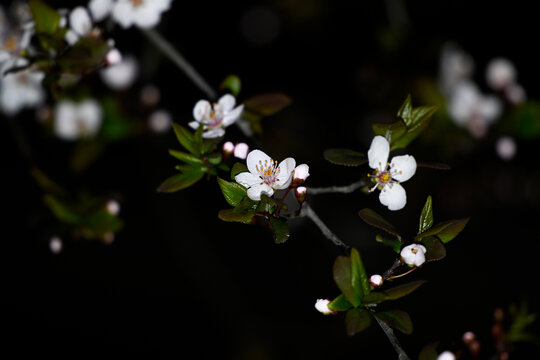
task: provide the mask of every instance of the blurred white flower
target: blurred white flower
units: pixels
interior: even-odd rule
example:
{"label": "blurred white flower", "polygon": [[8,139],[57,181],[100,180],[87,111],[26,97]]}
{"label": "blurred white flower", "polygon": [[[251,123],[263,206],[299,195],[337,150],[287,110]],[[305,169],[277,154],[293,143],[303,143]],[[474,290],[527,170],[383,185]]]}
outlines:
{"label": "blurred white flower", "polygon": [[138,74],[138,64],[134,56],[124,56],[120,62],[114,65],[109,66],[105,68],[100,71],[100,75],[105,84],[107,84],[111,89],[116,90],[124,90],[130,87],[134,82]]}
{"label": "blurred white flower", "polygon": [[507,86],[515,82],[516,78],[516,69],[514,65],[510,60],[503,58],[493,58],[488,64],[486,68],[486,80],[488,84],[492,89],[497,90],[502,90]]}
{"label": "blurred white flower", "polygon": [[232,154],[233,154],[235,147],[233,143],[229,141],[228,141],[224,143],[222,148],[225,155],[228,156]]}
{"label": "blurred white flower", "polygon": [[11,16],[8,16],[0,5],[0,65],[9,59],[14,60],[21,56],[23,51],[29,47],[31,37],[34,32],[34,23],[28,15],[29,11],[25,11],[28,5],[21,3],[12,3]]}
{"label": "blurred white flower", "polygon": [[107,201],[105,205],[107,212],[112,215],[118,215],[120,211],[120,205],[118,201],[112,199],[108,201]]}
{"label": "blurred white flower", "polygon": [[91,0],[88,5],[88,7],[94,21],[98,22],[106,18],[110,13],[112,9],[113,5],[113,0]]}
{"label": "blurred white flower", "polygon": [[526,101],[527,97],[526,91],[525,90],[521,85],[516,83],[511,83],[513,84],[510,84],[504,88],[504,94],[507,100],[512,104],[517,105],[515,104],[520,104]]}
{"label": "blurred white flower", "polygon": [[155,133],[163,133],[167,131],[171,128],[172,120],[172,116],[168,111],[164,110],[156,110],[149,115],[148,121],[148,125],[151,130]]}
{"label": "blurred white flower", "polygon": [[290,185],[292,178],[292,173],[295,167],[296,163],[294,159],[290,157],[285,159],[279,164],[262,151],[258,150],[253,150],[248,154],[246,162],[249,171],[240,173],[235,176],[235,181],[247,188],[247,195],[252,200],[259,201],[263,193],[269,196],[273,196],[274,190],[285,189]]}
{"label": "blurred white flower", "polygon": [[[0,110],[7,115],[14,115],[23,109],[36,107],[44,102],[45,96],[45,92],[41,84],[45,76],[44,72],[33,70],[31,67],[20,71],[10,72],[2,76],[9,68],[26,66],[28,63],[27,59],[19,58],[12,61],[6,62],[0,69]],[[8,62],[10,66],[6,66]]]}
{"label": "blurred white flower", "polygon": [[124,28],[128,28],[134,25],[141,28],[151,28],[157,25],[161,18],[161,14],[169,9],[171,4],[172,0],[117,0],[113,6],[112,11],[112,16],[116,22],[120,24]]}
{"label": "blurred white flower", "polygon": [[59,237],[55,236],[51,238],[49,242],[49,247],[50,251],[54,254],[58,254],[62,251],[63,247],[63,245],[62,241]]}
{"label": "blurred white flower", "polygon": [[93,29],[93,24],[89,13],[87,9],[81,6],[78,6],[71,11],[69,15],[69,21],[70,29],[66,32],[65,36],[65,40],[71,45],[75,44],[80,38],[88,36]]}
{"label": "blurred white flower", "polygon": [[333,314],[334,312],[328,306],[330,302],[330,300],[326,299],[317,299],[315,306],[316,309],[321,313],[325,315]]}
{"label": "blurred white flower", "polygon": [[215,138],[223,136],[225,132],[224,128],[234,123],[240,116],[243,110],[243,105],[236,106],[235,108],[236,100],[231,94],[226,94],[219,99],[217,103],[211,104],[205,100],[199,100],[196,104],[193,110],[193,114],[195,121],[193,121],[188,124],[191,128],[196,129],[200,126],[204,126],[203,138]]}
{"label": "blurred white flower", "polygon": [[438,355],[437,360],[454,360],[456,359],[455,355],[451,352],[449,351],[445,351]]}
{"label": "blurred white flower", "polygon": [[400,254],[401,258],[407,265],[412,266],[421,266],[425,261],[425,254],[427,250],[423,245],[417,244],[412,244],[407,246],[402,249]]}
{"label": "blurred white flower", "polygon": [[55,134],[60,138],[64,140],[71,141],[76,140],[82,137],[94,137],[99,131],[101,126],[103,114],[100,104],[95,99],[87,99],[79,103],[75,103],[69,100],[62,100],[57,103],[55,108],[54,129]]}
{"label": "blurred white flower", "polygon": [[516,153],[517,149],[516,143],[515,143],[514,139],[508,136],[502,136],[497,140],[496,145],[496,151],[499,157],[504,160],[509,160],[513,159]]}
{"label": "blurred white flower", "polygon": [[161,96],[161,93],[158,87],[154,85],[150,84],[143,87],[140,92],[140,99],[142,103],[146,106],[154,106],[158,104],[160,100]]}
{"label": "blurred white flower", "polygon": [[239,143],[235,145],[234,150],[234,156],[239,159],[246,159],[247,155],[248,155],[249,147],[246,143]]}
{"label": "blurred white flower", "polygon": [[119,50],[115,48],[111,48],[107,53],[105,58],[108,66],[113,66],[118,64],[121,63],[122,59],[122,55]]}
{"label": "blurred white flower", "polygon": [[390,145],[386,138],[379,136],[375,136],[372,141],[368,154],[369,166],[376,171],[371,176],[377,184],[370,190],[373,191],[378,188],[380,191],[379,199],[382,204],[388,207],[388,209],[393,211],[402,209],[406,203],[406,193],[400,183],[408,180],[415,174],[417,166],[416,162],[413,156],[407,155],[396,156],[387,164],[390,150]]}
{"label": "blurred white flower", "polygon": [[439,80],[439,84],[443,93],[448,94],[452,92],[454,86],[462,81],[470,78],[474,69],[474,62],[471,56],[459,48],[456,44],[448,43],[443,48],[440,59]]}
{"label": "blurred white flower", "polygon": [[375,287],[379,287],[381,286],[383,282],[383,278],[382,276],[378,274],[375,274],[370,277],[370,283]]}

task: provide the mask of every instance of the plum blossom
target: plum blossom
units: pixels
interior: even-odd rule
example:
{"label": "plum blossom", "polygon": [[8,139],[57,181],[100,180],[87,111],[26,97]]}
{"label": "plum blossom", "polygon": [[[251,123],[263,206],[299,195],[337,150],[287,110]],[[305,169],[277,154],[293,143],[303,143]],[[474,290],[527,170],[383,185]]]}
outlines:
{"label": "plum blossom", "polygon": [[[41,104],[45,98],[45,92],[41,84],[45,76],[43,72],[35,70],[31,67],[22,70],[10,72],[0,77],[0,110],[7,115],[14,115],[25,108],[32,108]],[[11,66],[6,63],[0,69],[2,74],[12,66],[17,67],[22,67],[28,65],[28,60],[21,58],[13,59]]]}
{"label": "plum blossom", "polygon": [[98,22],[104,19],[111,13],[113,5],[113,0],[91,0],[88,5],[88,8],[91,14],[94,21]]}
{"label": "plum blossom", "polygon": [[421,266],[425,261],[425,254],[427,250],[423,245],[417,244],[412,244],[407,246],[402,249],[400,255],[403,262],[410,266]]}
{"label": "plum blossom", "polygon": [[80,38],[86,37],[90,35],[93,29],[93,24],[88,10],[82,6],[78,6],[72,10],[69,14],[69,21],[70,29],[66,32],[65,36],[65,40],[71,45],[75,44]]}
{"label": "plum blossom", "polygon": [[285,159],[279,164],[262,151],[258,150],[253,150],[248,154],[246,162],[249,171],[240,173],[235,176],[235,181],[248,189],[247,194],[250,199],[256,201],[260,200],[263,193],[268,196],[272,196],[275,190],[287,189],[292,181],[292,173],[295,167],[296,163],[294,159],[290,157]]}
{"label": "plum blossom", "polygon": [[330,300],[326,299],[317,299],[315,306],[316,309],[320,312],[325,315],[333,314],[334,312],[328,306],[330,302]]}
{"label": "plum blossom", "polygon": [[172,0],[117,0],[112,7],[112,16],[114,20],[124,28],[128,28],[134,25],[141,28],[151,28],[157,25],[161,18],[161,14],[170,8]]}
{"label": "plum blossom", "polygon": [[378,274],[375,274],[371,276],[369,281],[371,282],[369,283],[375,287],[379,287],[381,286],[383,282],[383,278],[382,276]]}
{"label": "plum blossom", "polygon": [[303,184],[309,175],[309,166],[306,164],[300,164],[294,169],[293,178],[293,186],[297,186]]}
{"label": "plum blossom", "polygon": [[137,61],[134,56],[128,55],[121,58],[121,60],[101,70],[100,75],[104,83],[112,89],[118,91],[128,89],[134,82],[138,74],[139,66]]}
{"label": "plum blossom", "polygon": [[406,203],[406,193],[400,183],[408,180],[415,174],[417,166],[416,162],[413,156],[408,155],[394,156],[390,162],[387,162],[390,150],[390,145],[386,138],[379,136],[375,136],[372,141],[368,154],[369,166],[376,171],[371,176],[377,184],[370,190],[373,191],[378,188],[380,191],[379,199],[382,204],[388,207],[388,209],[393,211],[402,209]]}
{"label": "plum blossom", "polygon": [[98,133],[101,126],[103,114],[102,109],[98,102],[93,99],[87,99],[78,104],[68,100],[62,100],[58,102],[55,109],[54,128],[55,134],[61,139],[69,141],[77,140],[81,137],[93,137]]}
{"label": "plum blossom", "polygon": [[205,100],[199,100],[196,104],[193,110],[193,114],[195,121],[193,121],[188,124],[191,128],[196,129],[200,126],[204,126],[203,138],[217,138],[223,136],[225,132],[224,128],[234,123],[240,116],[243,110],[243,104],[235,107],[236,101],[233,95],[227,94],[219,99],[217,103],[211,104]]}

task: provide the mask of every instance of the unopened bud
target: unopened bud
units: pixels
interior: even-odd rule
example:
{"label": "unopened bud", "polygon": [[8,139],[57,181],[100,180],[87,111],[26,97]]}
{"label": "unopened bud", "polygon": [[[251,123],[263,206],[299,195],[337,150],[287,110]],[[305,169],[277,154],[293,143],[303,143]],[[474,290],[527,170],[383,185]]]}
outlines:
{"label": "unopened bud", "polygon": [[473,332],[469,331],[467,332],[465,332],[462,337],[463,342],[467,345],[470,345],[476,338],[475,334]]}
{"label": "unopened bud", "polygon": [[445,351],[438,355],[437,360],[454,360],[456,359],[455,355],[451,352],[449,351]]}
{"label": "unopened bud", "polygon": [[59,254],[62,250],[63,249],[63,245],[62,241],[59,237],[55,236],[51,238],[49,244],[50,251],[54,254]]}
{"label": "unopened bud", "polygon": [[115,48],[113,48],[107,53],[106,58],[107,65],[111,66],[120,63],[122,60],[122,56],[119,50]]}
{"label": "unopened bud", "polygon": [[425,261],[425,254],[427,250],[423,245],[417,244],[412,244],[403,248],[400,254],[403,262],[410,266],[421,266]]}
{"label": "unopened bud", "polygon": [[227,158],[232,154],[233,154],[235,147],[233,143],[229,141],[228,141],[224,143],[222,148],[223,152],[225,158]]}
{"label": "unopened bud", "polygon": [[163,133],[170,129],[173,120],[171,115],[168,111],[164,110],[156,110],[151,113],[148,119],[148,125],[151,130],[155,133]]}
{"label": "unopened bud", "polygon": [[486,71],[486,78],[488,85],[492,88],[496,90],[500,90],[504,88],[515,81],[516,77],[516,70],[512,62],[506,59],[502,58],[496,58],[491,61],[488,65]]}
{"label": "unopened bud", "polygon": [[249,150],[249,146],[245,143],[238,143],[234,148],[234,156],[239,159],[243,159],[242,160],[246,159]]}
{"label": "unopened bud", "polygon": [[109,214],[114,215],[118,215],[118,214],[120,211],[120,204],[115,200],[108,200],[106,204],[106,209]]}
{"label": "unopened bud", "polygon": [[298,186],[304,183],[304,182],[310,174],[309,173],[309,166],[306,164],[302,164],[297,166],[294,170],[293,175],[292,186]]}
{"label": "unopened bud", "polygon": [[330,302],[330,300],[326,299],[317,299],[315,306],[316,309],[320,312],[325,315],[333,314],[334,312],[328,306]]}
{"label": "unopened bud", "polygon": [[302,186],[295,188],[295,194],[299,204],[302,204],[305,200],[307,192],[307,188]]}
{"label": "unopened bud", "polygon": [[502,136],[497,140],[496,145],[496,151],[499,157],[504,160],[508,161],[514,158],[515,154],[516,154],[517,148],[515,141],[511,137],[507,136]]}
{"label": "unopened bud", "polygon": [[370,283],[375,287],[379,287],[381,286],[383,282],[383,278],[381,275],[377,274],[370,276]]}

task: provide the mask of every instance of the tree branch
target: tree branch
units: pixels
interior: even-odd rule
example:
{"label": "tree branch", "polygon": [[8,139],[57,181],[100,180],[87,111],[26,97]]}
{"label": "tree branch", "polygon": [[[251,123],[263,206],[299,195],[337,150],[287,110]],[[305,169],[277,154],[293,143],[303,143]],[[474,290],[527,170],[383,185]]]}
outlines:
{"label": "tree branch", "polygon": [[306,201],[303,205],[301,215],[306,216],[311,219],[314,223],[321,231],[325,237],[332,241],[335,245],[343,248],[347,250],[351,247],[341,241],[326,225],[318,216],[315,212],[309,205]]}
{"label": "tree branch", "polygon": [[365,185],[364,181],[360,179],[360,181],[344,186],[340,186],[320,187],[314,188],[310,187],[306,189],[309,194],[313,194],[338,193],[350,193]]}
{"label": "tree branch", "polygon": [[393,329],[389,327],[386,323],[382,321],[375,316],[373,316],[376,320],[388,338],[394,349],[398,355],[398,360],[410,360],[409,356],[405,353],[393,331]]}

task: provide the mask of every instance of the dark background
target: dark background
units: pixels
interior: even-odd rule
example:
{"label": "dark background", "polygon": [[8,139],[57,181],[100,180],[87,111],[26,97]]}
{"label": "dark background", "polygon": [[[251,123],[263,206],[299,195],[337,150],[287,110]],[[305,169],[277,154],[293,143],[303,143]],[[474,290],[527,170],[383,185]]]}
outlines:
{"label": "dark background", "polygon": [[[2,351],[14,358],[37,356],[77,359],[95,358],[302,359],[397,358],[387,339],[376,325],[353,337],[347,337],[341,318],[320,315],[313,306],[317,298],[334,298],[339,292],[332,279],[332,263],[340,253],[307,218],[291,222],[291,239],[284,245],[274,245],[271,233],[263,228],[223,222],[216,217],[218,210],[227,206],[213,180],[174,194],[157,194],[155,188],[174,171],[175,160],[166,153],[169,148],[180,148],[171,132],[163,135],[145,134],[110,145],[101,158],[80,175],[66,171],[71,145],[46,137],[30,110],[16,117],[34,149],[36,163],[63,184],[98,192],[120,194],[124,227],[112,244],[64,239],[64,250],[56,256],[49,251],[50,227],[42,222],[47,211],[6,121],[2,121],[4,211],[2,265]],[[265,151],[280,160],[289,155],[310,166],[309,186],[345,185],[357,180],[366,168],[347,168],[327,163],[321,155],[326,148],[341,147],[366,151],[373,136],[368,124],[379,119],[391,119],[409,92],[415,105],[426,105],[415,94],[418,78],[436,78],[440,48],[448,40],[456,41],[476,59],[478,82],[482,83],[484,66],[492,57],[503,56],[513,60],[530,99],[538,98],[539,61],[534,53],[537,30],[535,14],[523,1],[498,6],[492,2],[449,1],[404,1],[408,22],[391,25],[388,12],[396,12],[397,1],[282,0],[250,2],[175,2],[158,28],[215,88],[231,72],[243,79],[240,100],[258,93],[281,91],[293,98],[292,106],[263,122]],[[416,327],[413,335],[397,335],[412,359],[424,345],[440,340],[440,350],[459,348],[462,332],[474,330],[482,341],[485,359],[491,352],[490,328],[494,309],[527,300],[533,311],[538,311],[537,286],[539,175],[536,140],[518,141],[518,154],[512,162],[501,161],[494,152],[495,130],[482,140],[472,139],[466,131],[459,132],[461,140],[449,147],[444,133],[422,137],[406,150],[420,161],[448,162],[452,171],[421,169],[405,186],[409,198],[406,209],[392,213],[380,205],[375,194],[323,195],[307,197],[310,204],[343,241],[360,250],[369,273],[382,272],[392,263],[392,252],[373,241],[377,231],[362,222],[356,211],[369,206],[390,220],[408,237],[416,235],[418,217],[428,194],[433,196],[435,221],[472,216],[466,230],[447,247],[448,255],[442,262],[428,263],[410,277],[429,281],[409,297],[396,301],[394,306],[408,311]],[[123,30],[113,29],[118,48],[137,55],[143,70],[132,91],[118,95],[137,99],[137,89],[150,82],[158,85],[163,93],[161,103],[181,125],[190,121],[193,104],[205,96],[136,29]],[[514,359],[537,358],[540,351],[535,345],[517,344]],[[278,31],[272,41],[257,43],[249,38],[257,33],[263,39],[278,19]],[[244,140],[236,128],[226,134],[233,141]],[[276,18],[249,18],[262,9]],[[57,2],[59,6],[74,7],[74,3]]]}

